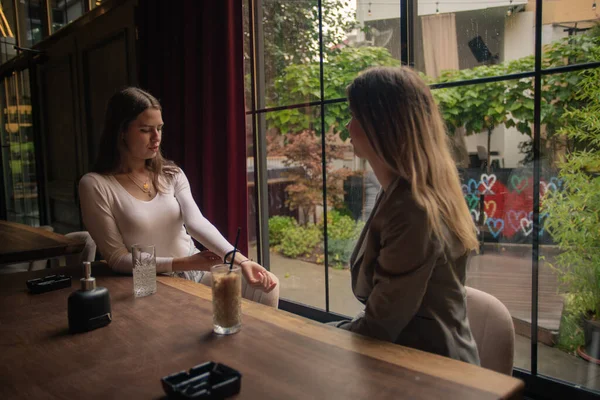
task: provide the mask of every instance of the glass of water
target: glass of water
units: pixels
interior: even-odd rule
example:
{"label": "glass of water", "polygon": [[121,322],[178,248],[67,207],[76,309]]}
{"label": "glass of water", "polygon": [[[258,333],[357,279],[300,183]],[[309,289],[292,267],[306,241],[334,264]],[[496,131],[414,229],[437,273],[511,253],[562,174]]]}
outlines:
{"label": "glass of water", "polygon": [[137,244],[132,246],[133,270],[133,289],[135,297],[142,297],[156,293],[156,268],[155,245],[145,245]]}

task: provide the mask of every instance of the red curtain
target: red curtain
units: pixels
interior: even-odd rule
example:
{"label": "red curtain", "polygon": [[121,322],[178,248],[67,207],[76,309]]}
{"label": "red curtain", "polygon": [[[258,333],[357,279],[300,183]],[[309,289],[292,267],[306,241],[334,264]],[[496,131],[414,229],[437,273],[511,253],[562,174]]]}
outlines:
{"label": "red curtain", "polygon": [[242,0],[195,1],[141,0],[137,14],[140,86],[154,95],[162,102],[164,123],[163,146],[165,156],[180,165],[189,179],[194,197],[202,212],[230,242],[234,243],[238,225],[241,229],[239,249],[247,255],[247,193],[244,92]]}

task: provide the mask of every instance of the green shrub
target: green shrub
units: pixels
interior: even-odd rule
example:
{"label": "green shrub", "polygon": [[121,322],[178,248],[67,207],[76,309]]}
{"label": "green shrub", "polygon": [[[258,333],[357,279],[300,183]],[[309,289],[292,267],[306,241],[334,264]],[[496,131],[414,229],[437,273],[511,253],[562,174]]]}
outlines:
{"label": "green shrub", "polygon": [[328,249],[329,263],[333,268],[337,268],[341,269],[348,266],[354,247],[356,243],[356,240],[332,239],[328,239]]}
{"label": "green shrub", "polygon": [[343,268],[348,265],[352,252],[357,241],[364,226],[364,222],[360,221],[355,221],[352,217],[337,210],[333,210],[328,213],[328,224],[327,228],[328,234],[328,248],[329,264],[335,268]]}
{"label": "green shrub", "polygon": [[574,299],[574,295],[566,295],[564,309],[561,318],[558,340],[556,347],[564,351],[576,354],[577,347],[584,344],[584,335],[583,330],[581,327],[581,315],[576,304],[578,302]]}
{"label": "green shrub", "polygon": [[269,219],[268,223],[269,231],[269,242],[270,246],[275,246],[281,243],[284,232],[293,229],[298,226],[296,220],[291,217],[285,216],[274,216]]}
{"label": "green shrub", "polygon": [[282,254],[288,257],[295,258],[299,256],[305,256],[314,252],[316,247],[322,240],[322,230],[314,225],[307,225],[306,227],[296,226],[283,232],[280,245],[276,247]]}
{"label": "green shrub", "polygon": [[[327,218],[328,222],[327,230],[328,236],[328,240],[345,240],[358,239],[363,226],[364,226],[364,222],[360,221],[356,221],[351,217],[347,215],[344,215],[338,211],[333,210],[328,212]],[[319,225],[322,229],[323,225],[322,221]]]}

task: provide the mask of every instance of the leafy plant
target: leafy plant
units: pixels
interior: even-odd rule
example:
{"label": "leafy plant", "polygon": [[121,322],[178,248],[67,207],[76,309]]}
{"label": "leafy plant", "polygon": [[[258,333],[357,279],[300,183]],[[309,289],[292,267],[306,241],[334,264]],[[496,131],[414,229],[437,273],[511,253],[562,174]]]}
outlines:
{"label": "leafy plant", "polygon": [[573,301],[573,299],[576,294],[567,294],[565,297],[565,303],[560,323],[558,340],[556,347],[564,351],[575,354],[578,346],[584,343],[584,334],[580,323],[581,321],[581,312],[575,309],[574,304],[578,303],[577,301]]}
{"label": "leafy plant", "polygon": [[328,239],[328,253],[329,257],[328,261],[331,266],[337,269],[342,269],[348,266],[356,241],[355,240],[335,239]]}
{"label": "leafy plant", "polygon": [[271,246],[275,246],[280,244],[282,240],[284,233],[289,230],[293,229],[297,226],[297,222],[294,218],[286,216],[274,216],[268,219],[269,235],[269,242]]}
{"label": "leafy plant", "polygon": [[[323,169],[321,143],[321,138],[317,137],[314,131],[305,130],[297,134],[286,136],[283,145],[280,141],[270,139],[268,145],[268,154],[279,155],[285,155],[284,165],[292,167],[299,167],[282,174],[295,182],[285,188],[288,195],[287,205],[293,210],[298,208],[303,214],[302,220],[306,223],[311,215],[316,222],[316,206],[324,206],[323,197]],[[332,164],[333,160],[343,158],[344,149],[333,134],[327,134],[325,147],[327,180],[327,204],[334,207],[342,205],[344,193],[342,183],[352,172],[347,168],[334,168]]]}
{"label": "leafy plant", "polygon": [[[374,66],[397,66],[401,63],[392,57],[387,49],[378,47],[361,47],[357,48],[345,47],[330,55],[323,69],[324,99],[331,99],[342,98],[346,96],[345,89],[361,71]],[[278,94],[277,104],[296,104],[319,100],[321,95],[320,82],[320,67],[318,60],[312,63],[293,64],[286,67],[282,75],[275,80],[275,90]],[[303,107],[267,114],[266,119],[270,122],[270,126],[277,128],[281,134],[295,133],[307,130],[314,131],[317,135],[321,135],[321,107]],[[348,134],[345,125],[351,117],[345,102],[326,105],[325,116],[325,132],[339,135],[342,140],[347,140]]]}
{"label": "leafy plant", "polygon": [[[548,212],[549,216],[546,220],[546,228],[562,252],[556,258],[554,265],[565,290],[572,295],[571,301],[573,309],[578,313],[588,313],[600,319],[600,138],[600,69],[591,69],[579,73],[576,95],[576,99],[583,107],[569,107],[563,115],[566,124],[556,132],[575,142],[577,149],[567,154],[560,166],[559,178],[563,180],[563,191],[548,192],[543,202],[543,211]],[[592,56],[600,57],[600,48],[590,49]]]}
{"label": "leafy plant", "polygon": [[[263,36],[267,101],[271,104],[282,105],[285,100],[280,96],[286,94],[274,89],[274,80],[283,75],[286,66],[310,64],[318,61],[320,52],[319,46],[318,5],[317,0],[296,1],[282,0],[266,0],[261,5],[262,17]],[[322,5],[323,31],[323,51],[325,60],[339,51],[339,46],[346,37],[346,33],[359,25],[354,14],[348,12],[350,0],[323,0]],[[249,10],[246,1],[242,10],[246,15],[245,20],[249,20]],[[250,30],[245,28],[246,40],[249,40]],[[250,54],[245,54],[246,60],[250,60]],[[245,46],[246,50],[251,47]]]}
{"label": "leafy plant", "polygon": [[314,252],[316,247],[322,240],[322,232],[315,224],[310,224],[306,226],[296,226],[290,229],[284,231],[281,240],[281,244],[275,248],[287,257],[295,258],[299,256],[306,256]]}
{"label": "leafy plant", "polygon": [[[328,224],[327,226],[328,240],[357,240],[365,223],[361,221],[355,221],[351,216],[345,215],[336,210],[330,210],[327,215]],[[321,220],[320,227],[325,226]]]}

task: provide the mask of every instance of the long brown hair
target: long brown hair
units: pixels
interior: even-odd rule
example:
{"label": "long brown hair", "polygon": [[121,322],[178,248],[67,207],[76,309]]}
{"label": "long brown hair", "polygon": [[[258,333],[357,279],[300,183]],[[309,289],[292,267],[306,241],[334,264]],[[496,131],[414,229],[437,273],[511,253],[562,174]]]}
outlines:
{"label": "long brown hair", "polygon": [[466,250],[473,250],[478,248],[474,224],[461,190],[458,172],[449,150],[448,138],[443,120],[429,88],[423,80],[412,70],[406,67],[378,67],[367,70],[359,75],[347,89],[350,108],[363,129],[372,147],[388,167],[397,174],[410,182],[412,195],[418,205],[426,212],[430,228],[437,239],[447,246],[450,240],[444,232],[444,225],[457,237]]}
{"label": "long brown hair", "polygon": [[[109,100],[105,116],[104,125],[97,159],[91,171],[101,174],[116,174],[122,169],[123,163],[119,149],[123,134],[128,128],[129,124],[137,118],[139,114],[150,108],[162,111],[162,107],[157,99],[147,92],[135,87],[128,87],[114,94]],[[154,158],[146,159],[146,168],[153,173],[153,182],[157,191],[164,191],[159,178],[171,177],[177,173],[178,168],[172,161],[165,159],[160,150]]]}

